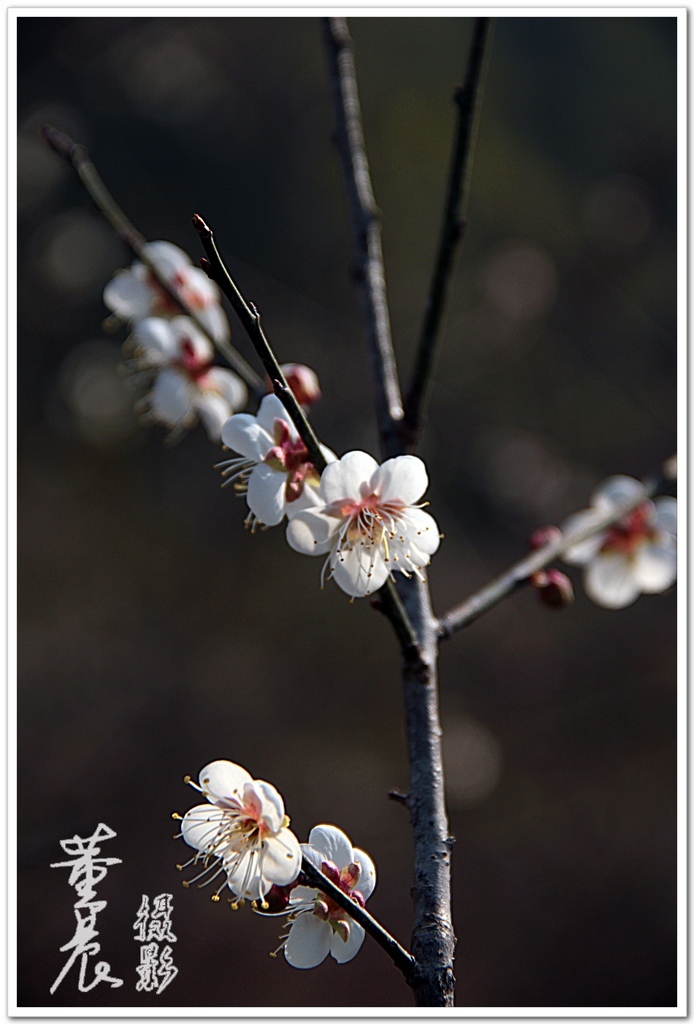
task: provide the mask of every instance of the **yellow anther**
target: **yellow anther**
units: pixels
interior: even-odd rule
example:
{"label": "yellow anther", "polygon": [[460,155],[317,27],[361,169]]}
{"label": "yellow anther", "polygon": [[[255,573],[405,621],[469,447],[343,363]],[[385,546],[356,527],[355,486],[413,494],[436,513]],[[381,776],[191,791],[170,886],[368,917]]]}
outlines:
{"label": "yellow anther", "polygon": [[211,896],[211,900],[214,902],[219,902],[220,900],[220,896],[217,892]]}
{"label": "yellow anther", "polygon": [[182,882],[182,886],[184,889],[188,889],[190,884],[187,880],[183,880]]}
{"label": "yellow anther", "polygon": [[185,775],[183,780],[185,785],[186,784],[190,784],[192,780],[190,775]]}

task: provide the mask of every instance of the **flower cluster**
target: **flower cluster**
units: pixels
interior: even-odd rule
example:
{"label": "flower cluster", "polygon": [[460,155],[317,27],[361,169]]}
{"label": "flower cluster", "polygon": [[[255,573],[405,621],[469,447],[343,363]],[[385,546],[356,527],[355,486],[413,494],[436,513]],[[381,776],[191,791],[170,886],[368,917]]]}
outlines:
{"label": "flower cluster", "polygon": [[302,969],[319,965],[329,953],[341,964],[354,958],[364,940],[364,930],[331,897],[316,889],[299,883],[303,856],[361,908],[375,888],[376,870],[367,853],[353,848],[347,836],[333,825],[318,825],[310,832],[308,844],[299,844],[289,825],[281,795],[270,783],[253,779],[243,767],[221,759],[202,768],[197,784],[186,778],[208,801],[192,808],[183,816],[180,836],[197,852],[186,864],[176,865],[180,870],[198,864],[203,868],[192,880],[183,883],[187,889],[194,881],[200,889],[221,876],[221,883],[211,898],[217,903],[225,886],[232,891],[231,905],[235,910],[248,899],[256,910],[268,914],[287,914],[288,933],[282,937],[281,947],[289,964]]}
{"label": "flower cluster", "polygon": [[643,485],[635,479],[625,476],[615,476],[605,480],[592,497],[590,508],[572,515],[563,523],[562,532],[567,536],[596,524],[608,513],[633,500],[635,507],[615,523],[570,547],[563,556],[566,563],[584,566],[584,587],[589,597],[598,604],[613,609],[625,607],[633,603],[641,593],[657,593],[666,590],[675,582],[677,570],[677,503],[674,497],[661,497],[653,501],[645,498]]}
{"label": "flower cluster", "polygon": [[207,334],[203,333],[191,317],[180,315],[181,308],[145,263],[137,261],[127,270],[117,273],[104,290],[104,303],[118,320],[129,323],[132,333],[126,345],[134,356],[134,368],[154,379],[143,406],[147,417],[166,426],[175,435],[194,425],[198,418],[202,421],[211,440],[219,441],[222,425],[232,413],[244,407],[247,399],[246,387],[242,380],[230,370],[213,365],[214,342],[225,342],[229,336],[229,326],[221,306],[219,290],[201,269],[194,267],[186,254],[169,242],[155,241],[143,246],[143,254],[166,280],[171,291],[179,297],[184,307],[193,312]]}

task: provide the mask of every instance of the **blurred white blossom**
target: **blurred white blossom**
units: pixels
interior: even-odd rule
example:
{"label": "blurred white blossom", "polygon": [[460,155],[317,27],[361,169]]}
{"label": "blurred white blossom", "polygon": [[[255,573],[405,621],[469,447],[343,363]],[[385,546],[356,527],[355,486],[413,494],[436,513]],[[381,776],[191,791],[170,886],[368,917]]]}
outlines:
{"label": "blurred white blossom", "polygon": [[[634,509],[611,526],[569,548],[563,556],[566,563],[584,566],[584,584],[586,592],[593,601],[607,608],[623,608],[634,602],[641,593],[657,593],[667,589],[675,582],[677,569],[677,503],[674,497],[661,497],[654,501],[644,498]],[[643,485],[635,479],[624,476],[614,476],[603,482],[591,499],[591,508],[572,515],[562,526],[562,532],[567,536],[590,525],[606,513],[631,499],[637,500],[644,492]]]}
{"label": "blurred white blossom", "polygon": [[211,440],[218,441],[224,423],[234,411],[243,407],[247,399],[247,390],[243,381],[230,370],[213,365],[214,350],[212,344],[189,317],[178,316],[168,320],[157,317],[146,317],[135,324],[133,332],[126,344],[133,352],[136,368],[141,371],[154,371],[154,382],[144,402],[144,408],[148,417],[178,433],[194,425],[198,417],[202,421]]}
{"label": "blurred white blossom", "polygon": [[[229,325],[220,303],[220,293],[216,284],[208,278],[203,270],[195,267],[186,253],[171,243],[164,241],[145,243],[142,251],[157,268],[186,309],[194,313],[215,341],[226,341],[229,337]],[[175,317],[181,314],[181,310],[147,266],[136,260],[129,269],[119,271],[105,287],[103,295],[104,304],[122,321],[136,322],[146,317]]]}

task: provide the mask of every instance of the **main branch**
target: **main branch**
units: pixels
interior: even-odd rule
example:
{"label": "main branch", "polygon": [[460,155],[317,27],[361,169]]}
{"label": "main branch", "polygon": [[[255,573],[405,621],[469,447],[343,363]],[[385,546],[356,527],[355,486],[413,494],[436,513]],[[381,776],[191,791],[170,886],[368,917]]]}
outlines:
{"label": "main branch", "polygon": [[325,18],[324,33],[336,119],[336,140],[341,161],[355,245],[355,277],[358,285],[367,335],[376,399],[377,419],[384,457],[398,454],[400,450],[400,428],[403,417],[403,408],[391,335],[390,317],[387,302],[379,214],[374,197],[366,154],[352,43],[346,20],[342,18]]}
{"label": "main branch", "polygon": [[[450,840],[446,815],[437,683],[437,659],[438,639],[427,583],[413,578],[398,584],[398,595],[415,630],[416,647],[402,645],[402,674],[410,767],[410,785],[407,800],[413,831],[414,861],[412,953],[417,967],[408,979],[418,1006],[452,1006],[454,1001],[453,960],[455,945],[451,914],[450,875]],[[384,456],[395,456],[403,452],[402,426],[403,410],[390,332],[380,231],[365,151],[351,38],[344,18],[327,18],[324,31],[337,127],[337,137],[352,224],[362,307],[369,340],[380,441]],[[384,602],[381,608],[393,622],[392,610]]]}

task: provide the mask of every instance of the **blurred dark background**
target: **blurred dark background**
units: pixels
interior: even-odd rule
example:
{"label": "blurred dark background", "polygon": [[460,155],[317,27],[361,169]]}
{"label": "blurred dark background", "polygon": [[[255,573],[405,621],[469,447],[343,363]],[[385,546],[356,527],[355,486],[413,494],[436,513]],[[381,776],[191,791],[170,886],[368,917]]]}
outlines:
{"label": "blurred dark background", "polygon": [[[130,257],[91,207],[79,183],[37,137],[42,122],[56,123],[86,144],[117,200],[148,239],[167,238],[199,256],[190,214],[204,214],[245,294],[257,303],[281,360],[305,361],[320,374],[325,396],[312,417],[321,437],[337,451],[377,449],[360,318],[349,275],[351,247],[318,21],[301,18],[19,17],[19,1003],[34,1006],[408,1006],[411,994],[380,949],[368,940],[353,963],[303,973],[270,958],[280,926],[181,889],[170,813],[197,802],[181,780],[214,758],[230,758],[279,787],[300,839],[318,822],[335,822],[375,858],[380,880],[368,907],[406,945],[410,935],[411,838],[406,811],[386,796],[408,784],[396,641],[366,600],[351,604],[334,585],[319,591],[319,560],[296,557],[279,529],[251,537],[242,528],[245,505],[219,489],[218,452],[198,428],[173,449],[136,421],[133,394],[117,371],[124,334],[103,333],[102,286]],[[673,17],[502,18],[495,25],[474,169],[468,231],[457,270],[422,454],[429,468],[431,508],[446,536],[429,574],[436,611],[444,612],[524,553],[531,530],[586,506],[592,487],[609,474],[649,475],[675,450],[676,296],[676,23]],[[529,590],[513,597],[441,648],[441,697],[454,860],[458,1001],[461,1006],[665,1006],[675,1004],[676,877],[675,594],[644,598],[619,613],[590,604],[573,569],[578,597],[566,613],[545,610]],[[405,378],[412,362],[437,236],[454,119],[453,90],[464,74],[472,19],[363,17],[351,21],[374,187],[381,210],[395,344]],[[75,926],[66,871],[51,870],[64,838],[89,835],[101,820],[118,833],[103,852],[123,859],[97,890],[109,903],[98,919],[102,953],[125,986],[78,995],[76,971],[49,997]],[[173,891],[178,977],[161,996],[135,993],[138,947],[131,930],[142,895]],[[232,320],[235,344],[254,362],[244,334]]]}

